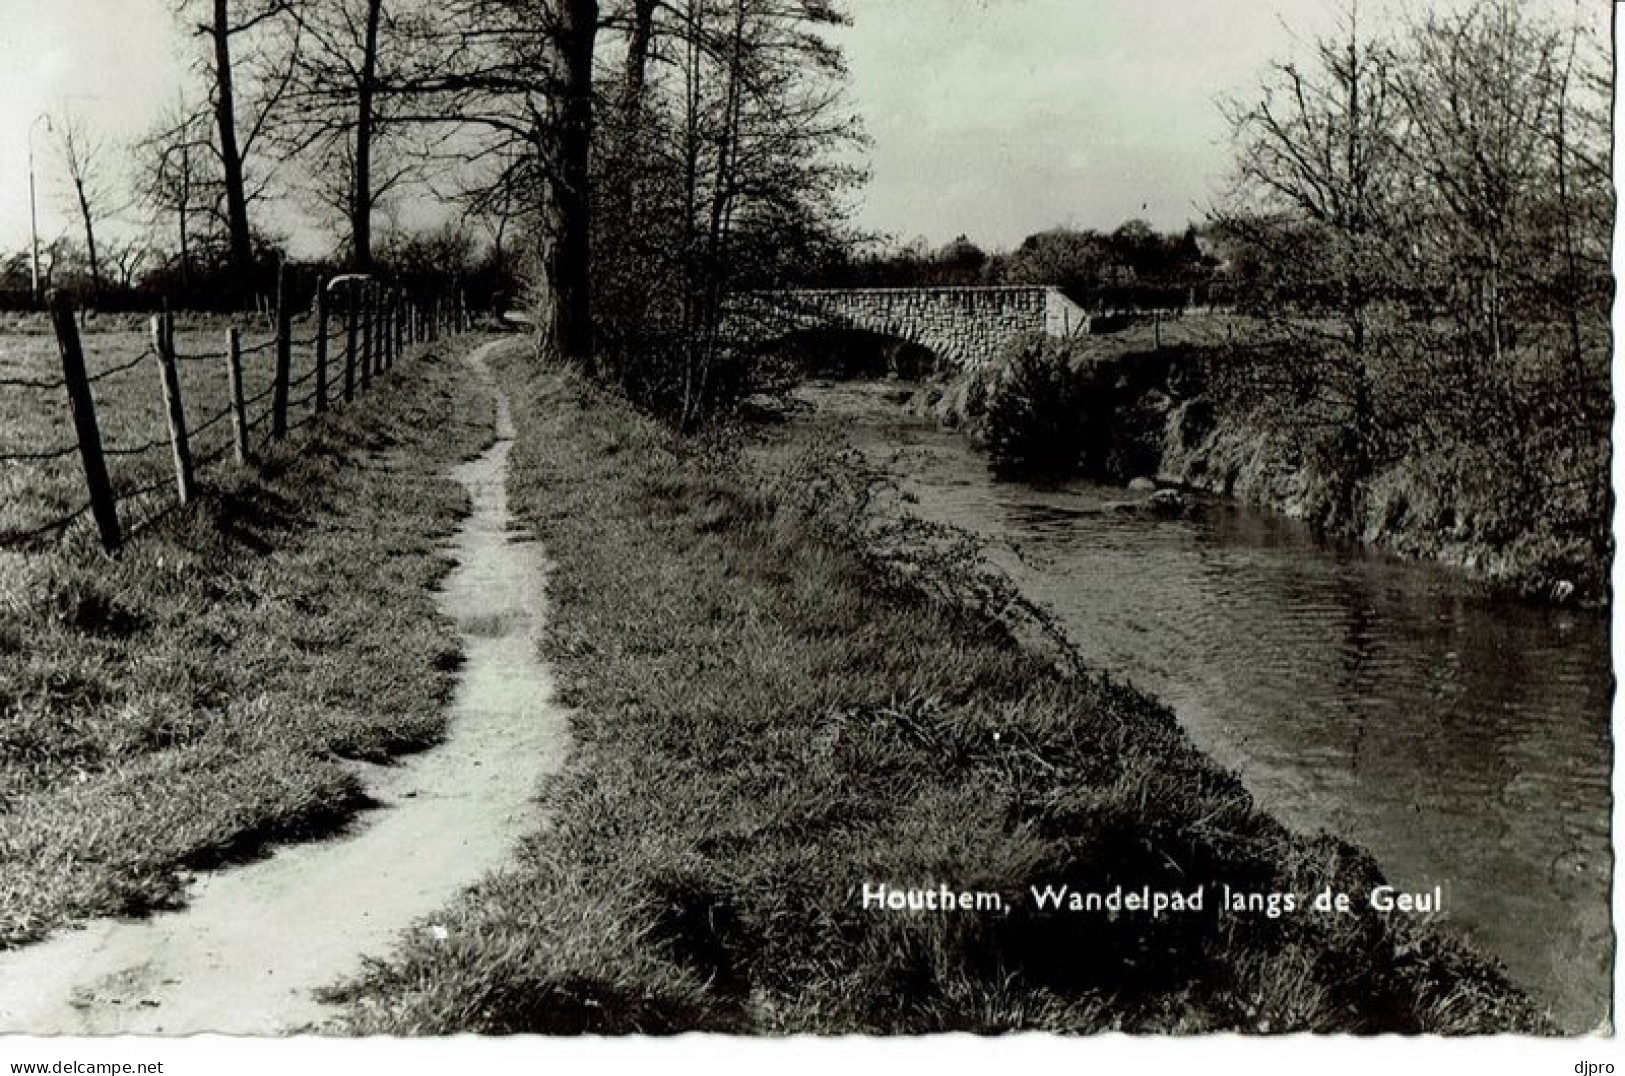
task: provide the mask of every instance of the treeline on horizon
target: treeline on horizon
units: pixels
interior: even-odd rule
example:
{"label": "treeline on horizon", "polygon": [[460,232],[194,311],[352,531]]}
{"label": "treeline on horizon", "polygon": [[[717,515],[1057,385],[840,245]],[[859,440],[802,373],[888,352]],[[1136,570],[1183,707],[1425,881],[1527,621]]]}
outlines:
{"label": "treeline on horizon", "polygon": [[[59,288],[85,308],[102,313],[147,313],[164,308],[212,313],[236,313],[273,301],[280,280],[291,291],[300,310],[308,307],[317,281],[354,271],[351,260],[342,253],[300,258],[290,255],[285,238],[255,234],[252,257],[245,267],[234,264],[218,235],[195,243],[184,262],[174,250],[155,245],[138,251],[117,273],[97,283],[89,268],[84,242],[64,237],[42,245],[40,293]],[[513,255],[484,243],[466,226],[454,222],[419,232],[392,232],[377,248],[369,273],[377,273],[419,298],[459,296],[471,311],[496,313],[522,298]],[[0,259],[0,311],[22,312],[41,308],[32,288],[30,253],[26,248]]]}

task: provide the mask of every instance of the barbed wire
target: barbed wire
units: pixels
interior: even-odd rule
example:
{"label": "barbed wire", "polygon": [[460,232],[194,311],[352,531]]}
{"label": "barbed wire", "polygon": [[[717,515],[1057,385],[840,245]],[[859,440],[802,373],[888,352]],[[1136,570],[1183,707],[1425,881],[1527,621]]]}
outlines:
{"label": "barbed wire", "polygon": [[79,450],[79,446],[77,442],[63,447],[55,449],[21,452],[0,453],[0,462],[39,462],[53,460],[67,456]]}
{"label": "barbed wire", "polygon": [[179,362],[218,362],[227,358],[227,352],[209,352],[187,353],[175,352],[173,357]]}
{"label": "barbed wire", "polygon": [[151,356],[156,353],[149,347],[130,361],[100,372],[95,375],[86,377],[87,383],[95,384],[134,368]]}
{"label": "barbed wire", "polygon": [[141,455],[159,448],[170,446],[170,440],[166,437],[150,440],[142,445],[124,448],[103,447],[103,455],[111,457],[128,457]]}
{"label": "barbed wire", "polygon": [[44,380],[6,377],[0,379],[0,387],[45,390],[52,390],[66,387],[66,380],[62,378],[51,380]]}

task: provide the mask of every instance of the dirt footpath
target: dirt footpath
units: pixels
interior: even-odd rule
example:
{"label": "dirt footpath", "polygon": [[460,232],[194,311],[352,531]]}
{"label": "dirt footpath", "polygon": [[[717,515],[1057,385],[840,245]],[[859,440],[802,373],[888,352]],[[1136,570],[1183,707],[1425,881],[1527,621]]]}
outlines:
{"label": "dirt footpath", "polygon": [[[480,877],[501,867],[518,839],[541,821],[533,797],[540,778],[561,768],[567,749],[567,716],[554,702],[550,674],[537,658],[536,637],[544,623],[546,563],[539,547],[512,532],[505,486],[513,431],[507,400],[498,393],[497,441],[487,452],[452,472],[470,492],[474,507],[450,548],[458,563],[438,597],[440,609],[460,625],[466,655],[444,745],[389,767],[360,766],[370,794],[381,804],[335,840],[280,848],[264,860],[198,877],[183,909],[140,920],[104,920],[0,957],[0,1031],[39,1034],[187,1033],[208,1031],[270,1035],[318,1023],[332,1014],[313,993],[359,970],[363,955],[383,956],[403,929],[437,930],[432,914]],[[467,361],[489,383],[486,361],[495,343],[475,351]]]}

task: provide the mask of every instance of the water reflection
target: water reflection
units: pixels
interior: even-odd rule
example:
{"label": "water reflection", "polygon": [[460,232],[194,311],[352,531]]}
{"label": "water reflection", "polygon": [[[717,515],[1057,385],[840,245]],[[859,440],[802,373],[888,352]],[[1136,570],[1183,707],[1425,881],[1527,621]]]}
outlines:
{"label": "water reflection", "polygon": [[1606,616],[1486,597],[1449,570],[1395,560],[1322,540],[1289,519],[1215,504],[1186,519],[1154,520],[1112,508],[1126,493],[1082,483],[1045,489],[995,483],[960,438],[872,411],[849,428],[856,441],[903,476],[919,515],[969,528],[995,544],[995,557],[1028,593],[1053,611],[1091,662],[1132,680],[1170,703],[1203,749],[1240,772],[1261,803],[1297,829],[1327,829],[1370,847],[1395,883],[1410,890],[1444,886],[1447,923],[1495,954],[1574,1031],[1593,1030],[1607,1015],[1611,984],[1609,799],[1611,673]]}

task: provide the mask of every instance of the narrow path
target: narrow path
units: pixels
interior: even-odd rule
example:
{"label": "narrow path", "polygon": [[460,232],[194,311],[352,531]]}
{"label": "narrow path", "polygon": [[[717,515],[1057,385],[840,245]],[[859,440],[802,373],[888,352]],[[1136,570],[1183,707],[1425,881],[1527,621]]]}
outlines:
{"label": "narrow path", "polygon": [[444,745],[392,767],[362,766],[369,792],[383,807],[358,819],[350,834],[330,841],[285,847],[253,864],[204,875],[192,886],[184,909],[139,920],[106,920],[0,957],[0,1031],[41,1034],[184,1033],[210,1031],[267,1035],[317,1023],[333,1014],[312,993],[358,970],[363,954],[384,955],[399,932],[432,914],[478,878],[500,867],[518,839],[541,820],[533,796],[540,778],[561,768],[566,752],[566,715],[553,701],[549,671],[539,663],[534,639],[543,622],[546,565],[539,547],[512,534],[505,486],[513,429],[507,401],[490,379],[487,344],[468,357],[472,368],[498,392],[497,442],[479,458],[456,467],[452,475],[469,489],[474,505],[451,546],[458,564],[437,597],[441,610],[460,624],[466,656]]}

